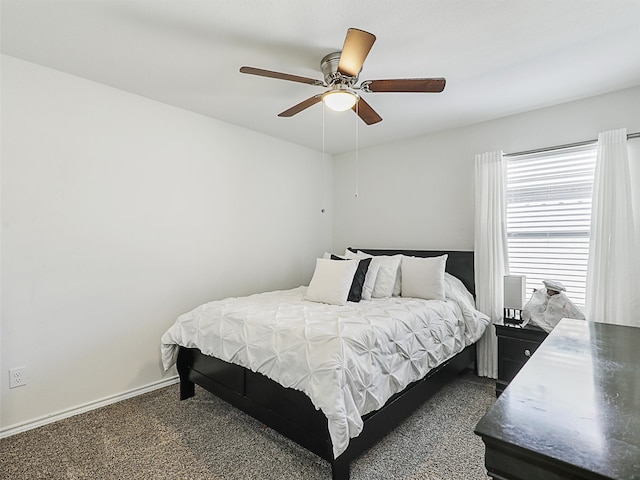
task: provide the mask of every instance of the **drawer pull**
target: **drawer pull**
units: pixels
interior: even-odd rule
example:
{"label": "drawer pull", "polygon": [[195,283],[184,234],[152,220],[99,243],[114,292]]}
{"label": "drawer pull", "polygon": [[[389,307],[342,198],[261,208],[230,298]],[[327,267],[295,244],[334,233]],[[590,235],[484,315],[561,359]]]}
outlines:
{"label": "drawer pull", "polygon": [[531,351],[528,349],[526,349],[524,350],[524,354],[526,357],[530,357],[531,355]]}

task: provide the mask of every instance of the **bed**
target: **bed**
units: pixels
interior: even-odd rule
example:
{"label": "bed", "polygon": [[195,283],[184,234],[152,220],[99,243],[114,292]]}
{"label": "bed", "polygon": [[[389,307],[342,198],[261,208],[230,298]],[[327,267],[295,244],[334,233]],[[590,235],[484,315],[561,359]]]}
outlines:
{"label": "bed", "polygon": [[[194,396],[196,384],[235,406],[331,463],[333,480],[349,480],[349,463],[396,426],[446,383],[466,369],[475,367],[476,344],[490,320],[472,307],[474,291],[473,251],[447,251],[351,249],[348,253],[359,251],[357,259],[373,256],[379,261],[392,259],[442,259],[447,291],[445,301],[399,296],[397,283],[392,296],[336,305],[309,301],[320,263],[309,286],[205,304],[180,317],[161,339],[165,369],[175,363],[180,377],[180,399]],[[405,286],[410,287],[410,271],[407,265]],[[457,319],[448,320],[453,311]]]}

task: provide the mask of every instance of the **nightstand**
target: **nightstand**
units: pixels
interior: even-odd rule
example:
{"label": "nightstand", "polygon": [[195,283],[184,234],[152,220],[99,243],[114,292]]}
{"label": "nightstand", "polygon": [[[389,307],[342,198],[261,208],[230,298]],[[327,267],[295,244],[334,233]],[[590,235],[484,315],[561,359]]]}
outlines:
{"label": "nightstand", "polygon": [[498,344],[498,378],[496,382],[496,396],[499,396],[524,365],[546,337],[548,333],[537,327],[528,325],[524,327],[517,325],[503,324],[505,325],[495,325]]}

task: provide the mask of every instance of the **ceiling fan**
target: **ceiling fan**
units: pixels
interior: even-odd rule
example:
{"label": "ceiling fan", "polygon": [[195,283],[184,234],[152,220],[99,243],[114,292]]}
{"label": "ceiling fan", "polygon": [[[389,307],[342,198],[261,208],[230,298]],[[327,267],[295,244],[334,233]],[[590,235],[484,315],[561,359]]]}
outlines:
{"label": "ceiling fan", "polygon": [[255,75],[291,81],[328,88],[325,92],[313,96],[282,112],[277,116],[284,117],[290,117],[322,101],[331,109],[338,111],[354,110],[368,126],[379,122],[383,119],[362,97],[357,91],[368,93],[387,92],[401,92],[438,93],[443,91],[446,83],[445,78],[426,78],[371,80],[362,81],[360,85],[356,85],[364,62],[376,39],[375,35],[359,29],[350,28],[347,32],[342,51],[328,54],[321,61],[321,68],[325,80],[320,80],[247,66],[240,67],[240,72]]}

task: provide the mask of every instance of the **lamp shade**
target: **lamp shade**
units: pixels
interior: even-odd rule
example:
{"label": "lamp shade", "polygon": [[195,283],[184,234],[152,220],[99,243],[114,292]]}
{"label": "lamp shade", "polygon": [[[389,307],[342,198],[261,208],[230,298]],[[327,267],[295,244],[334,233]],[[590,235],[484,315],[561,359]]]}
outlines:
{"label": "lamp shade", "polygon": [[524,305],[525,297],[526,276],[519,276],[509,275],[504,277],[504,308],[522,310]]}
{"label": "lamp shade", "polygon": [[358,95],[347,90],[333,90],[324,94],[322,98],[327,107],[335,111],[345,111],[353,107],[358,100]]}

